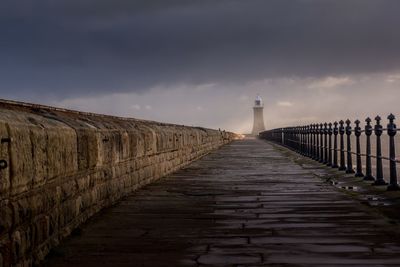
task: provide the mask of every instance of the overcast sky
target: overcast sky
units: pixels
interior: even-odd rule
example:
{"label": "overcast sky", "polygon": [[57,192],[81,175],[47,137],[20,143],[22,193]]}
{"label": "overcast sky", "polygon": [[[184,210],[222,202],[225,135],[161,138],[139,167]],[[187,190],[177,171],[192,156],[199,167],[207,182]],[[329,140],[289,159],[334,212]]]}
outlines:
{"label": "overcast sky", "polygon": [[400,1],[390,0],[168,0],[0,0],[0,97],[4,98],[59,106],[87,111],[191,125],[196,125],[245,132],[251,131],[253,100],[258,93],[265,100],[265,118],[267,128],[289,125],[350,118],[361,118],[392,112],[400,115],[398,100],[400,94]]}

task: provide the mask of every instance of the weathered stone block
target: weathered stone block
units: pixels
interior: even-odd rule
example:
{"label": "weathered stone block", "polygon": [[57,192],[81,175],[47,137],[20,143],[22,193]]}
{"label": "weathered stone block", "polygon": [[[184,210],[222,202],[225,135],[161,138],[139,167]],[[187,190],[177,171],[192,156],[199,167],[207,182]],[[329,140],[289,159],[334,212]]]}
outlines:
{"label": "weathered stone block", "polygon": [[31,227],[32,231],[32,236],[31,241],[33,246],[36,247],[40,246],[40,245],[48,239],[49,235],[49,216],[39,216],[38,219],[37,217]]}
{"label": "weathered stone block", "polygon": [[32,147],[30,137],[30,131],[29,126],[17,124],[17,125],[10,124],[9,129],[10,136],[12,141],[10,147],[10,171],[14,174],[10,177],[12,186],[11,190],[11,194],[13,195],[28,191],[32,184],[33,179],[34,175],[34,163],[32,157]]}
{"label": "weathered stone block", "polygon": [[32,127],[30,130],[30,136],[32,149],[31,151],[32,157],[33,177],[33,187],[39,187],[44,183],[48,176],[48,169],[49,163],[47,153],[47,139],[48,139],[46,131],[43,127]]}
{"label": "weathered stone block", "polygon": [[130,153],[130,141],[128,132],[126,130],[122,132],[121,133],[121,160],[125,160],[129,159]]}
{"label": "weathered stone block", "polygon": [[18,262],[22,256],[25,249],[23,246],[21,235],[19,231],[15,231],[12,235],[11,240],[11,262],[14,264],[18,263]]}
{"label": "weathered stone block", "polygon": [[63,127],[58,129],[52,129],[47,131],[48,139],[47,145],[48,161],[48,174],[50,178],[59,176],[63,176],[74,173],[78,170],[78,158],[77,139],[76,132],[72,129]]}
{"label": "weathered stone block", "polygon": [[87,190],[85,189],[89,189],[91,187],[90,180],[91,180],[90,175],[85,175],[76,179],[77,190],[81,192]]}
{"label": "weathered stone block", "polygon": [[136,157],[137,155],[138,138],[138,134],[137,130],[133,129],[129,129],[127,132],[129,140],[129,158],[132,159]]}
{"label": "weathered stone block", "polygon": [[78,166],[79,170],[84,170],[91,169],[95,167],[100,164],[99,155],[99,143],[100,135],[95,129],[91,128],[78,128],[76,130],[78,146]]}
{"label": "weathered stone block", "polygon": [[60,209],[56,208],[52,210],[51,211],[49,214],[49,236],[52,236],[58,233],[59,229],[59,210]]}
{"label": "weathered stone block", "polygon": [[75,180],[71,180],[73,181],[69,181],[62,184],[60,188],[61,192],[60,199],[60,201],[64,201],[68,199],[74,195],[77,190],[76,185],[76,184]]}
{"label": "weathered stone block", "polygon": [[13,221],[15,225],[13,226],[17,226],[22,223],[20,222],[29,221],[32,217],[32,211],[30,207],[30,203],[28,199],[27,198],[23,198],[16,201],[11,202],[12,209],[13,211]]}

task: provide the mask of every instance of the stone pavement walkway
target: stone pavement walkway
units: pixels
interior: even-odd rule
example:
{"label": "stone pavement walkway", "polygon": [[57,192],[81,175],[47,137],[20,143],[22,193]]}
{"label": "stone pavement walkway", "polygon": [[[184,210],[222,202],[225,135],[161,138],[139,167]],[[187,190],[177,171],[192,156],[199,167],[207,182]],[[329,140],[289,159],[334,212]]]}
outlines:
{"label": "stone pavement walkway", "polygon": [[166,266],[367,266],[400,266],[400,240],[397,229],[384,218],[371,211],[369,207],[343,193],[314,175],[310,168],[303,168],[270,144],[261,140],[248,139],[232,143],[175,173],[134,193],[115,206],[105,210],[83,226],[80,232],[69,238],[48,257],[45,266],[147,266],[151,267]]}

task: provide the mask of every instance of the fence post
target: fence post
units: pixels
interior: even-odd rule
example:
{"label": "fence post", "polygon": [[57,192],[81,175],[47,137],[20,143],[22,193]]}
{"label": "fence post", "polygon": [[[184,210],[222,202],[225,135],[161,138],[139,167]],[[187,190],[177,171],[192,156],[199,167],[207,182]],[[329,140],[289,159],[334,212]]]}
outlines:
{"label": "fence post", "polygon": [[346,173],[354,173],[352,161],[351,141],[351,132],[352,134],[351,122],[348,118],[346,121],[346,126],[347,144],[347,166]]}
{"label": "fence post", "polygon": [[289,147],[289,135],[290,137],[289,128],[287,127],[285,127],[285,146],[288,147]]}
{"label": "fence post", "polygon": [[308,125],[306,126],[307,138],[307,156],[310,157],[311,157],[311,135],[310,126]]}
{"label": "fence post", "polygon": [[317,160],[318,158],[319,151],[318,153],[319,148],[319,144],[318,133],[317,124],[315,124],[313,125],[314,129],[313,132],[314,130],[314,160]]}
{"label": "fence post", "polygon": [[300,130],[301,142],[301,155],[303,155],[303,157],[306,153],[305,144],[306,144],[305,140],[306,140],[304,136],[304,126],[300,126]]}
{"label": "fence post", "polygon": [[298,127],[299,139],[299,151],[300,155],[303,155],[303,136],[302,127],[300,126]]}
{"label": "fence post", "polygon": [[383,128],[380,124],[381,119],[380,115],[375,118],[376,122],[375,129],[374,129],[376,137],[376,180],[373,185],[385,185],[387,184],[383,177],[382,155],[381,146],[381,136],[383,132]]}
{"label": "fence post", "polygon": [[391,113],[388,117],[389,123],[387,126],[387,130],[390,140],[389,151],[390,149],[390,181],[389,185],[387,189],[389,191],[395,191],[400,190],[400,188],[397,181],[396,158],[395,147],[395,138],[394,138],[397,132],[396,125],[395,123],[394,125],[395,116]]}
{"label": "fence post", "polygon": [[307,143],[308,139],[306,126],[302,126],[303,143],[303,155],[306,156],[307,156],[308,151],[307,147]]}
{"label": "fence post", "polygon": [[286,145],[289,149],[291,145],[291,136],[290,127],[287,127],[286,130],[287,135],[286,144]]}
{"label": "fence post", "polygon": [[319,143],[318,132],[318,128],[317,124],[314,124],[314,153],[315,154],[314,159],[317,160],[318,160],[319,154]]}
{"label": "fence post", "polygon": [[315,124],[316,141],[316,156],[315,160],[318,161],[319,161],[320,153],[320,148],[319,139],[320,141],[319,134],[319,125],[317,124]]}
{"label": "fence post", "polygon": [[326,164],[328,164],[328,130],[327,125],[328,125],[325,121],[324,126],[324,159],[323,163]]}
{"label": "fence post", "polygon": [[282,143],[284,147],[286,144],[286,128],[282,128],[282,134],[283,132],[282,137]]}
{"label": "fence post", "polygon": [[332,133],[333,135],[332,127],[332,123],[329,123],[328,126],[328,141],[329,139],[328,144],[328,161],[327,166],[332,166]]}
{"label": "fence post", "polygon": [[340,163],[339,170],[346,170],[345,160],[344,143],[344,139],[345,129],[343,125],[344,125],[344,121],[342,120],[339,121],[340,127],[339,125],[340,143]]}
{"label": "fence post", "polygon": [[321,152],[323,148],[322,135],[322,128],[321,124],[316,123],[317,129],[317,139],[318,145],[317,150],[318,154],[317,161],[320,162],[323,156],[323,154]]}
{"label": "fence post", "polygon": [[311,128],[312,136],[312,159],[314,159],[315,161],[316,157],[316,140],[315,136],[316,132],[315,131],[315,124],[312,124],[311,126],[312,130]]}
{"label": "fence post", "polygon": [[292,127],[292,149],[295,150],[296,150],[297,141],[296,138],[296,127]]}
{"label": "fence post", "polygon": [[303,126],[304,138],[304,155],[307,156],[309,155],[308,144],[308,126]]}
{"label": "fence post", "polygon": [[371,145],[370,136],[371,136],[373,132],[373,128],[371,125],[371,120],[368,116],[365,121],[366,123],[365,127],[366,143],[366,175],[364,176],[364,180],[369,181],[375,181],[375,177],[372,174],[371,152]]}
{"label": "fence post", "polygon": [[356,168],[356,172],[355,176],[358,177],[364,177],[364,175],[362,172],[362,168],[361,151],[360,138],[362,131],[361,133],[360,121],[357,119],[355,122],[356,125],[354,129],[356,138],[356,158],[357,158],[356,162],[357,166]]}
{"label": "fence post", "polygon": [[290,146],[292,150],[295,148],[295,138],[294,131],[294,127],[290,127],[289,132],[290,130]]}
{"label": "fence post", "polygon": [[334,136],[334,140],[333,157],[333,161],[332,168],[338,168],[338,122],[335,121],[333,124],[334,126],[333,132]]}
{"label": "fence post", "polygon": [[323,125],[321,122],[320,127],[320,155],[319,162],[322,163],[324,162],[324,146],[323,142],[324,138],[324,132]]}
{"label": "fence post", "polygon": [[301,126],[299,127],[300,137],[300,151],[301,155],[305,155],[305,148],[304,150],[305,145],[303,144],[305,144],[304,139],[304,130],[303,126]]}

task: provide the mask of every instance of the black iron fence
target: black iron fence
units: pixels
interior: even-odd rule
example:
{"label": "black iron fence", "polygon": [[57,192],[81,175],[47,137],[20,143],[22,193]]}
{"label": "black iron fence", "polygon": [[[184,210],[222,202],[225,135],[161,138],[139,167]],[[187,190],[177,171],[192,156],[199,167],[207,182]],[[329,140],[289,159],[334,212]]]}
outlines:
{"label": "black iron fence", "polygon": [[[399,161],[396,157],[396,147],[395,136],[397,132],[394,115],[390,114],[387,118],[388,122],[386,129],[381,125],[381,117],[377,116],[375,119],[375,126],[370,125],[372,121],[369,117],[365,121],[365,128],[361,129],[359,120],[354,121],[354,130],[350,120],[328,123],[312,124],[303,126],[279,128],[260,133],[261,138],[278,143],[314,160],[350,174],[360,177],[367,181],[373,181],[373,185],[388,185],[386,189],[391,191],[400,190],[397,179],[397,170],[396,165]],[[383,175],[383,160],[389,161],[389,174],[390,178],[389,183],[386,182]],[[387,145],[389,149],[383,149],[389,156],[382,156],[382,142],[381,140],[382,134],[386,131],[388,138]],[[371,139],[375,138],[375,144],[374,151],[371,150]],[[375,177],[373,174],[373,168],[372,159],[375,160],[374,169]],[[355,169],[353,166],[353,159],[355,159]],[[363,153],[362,148],[363,146],[365,153]],[[352,150],[355,145],[355,151]]]}

